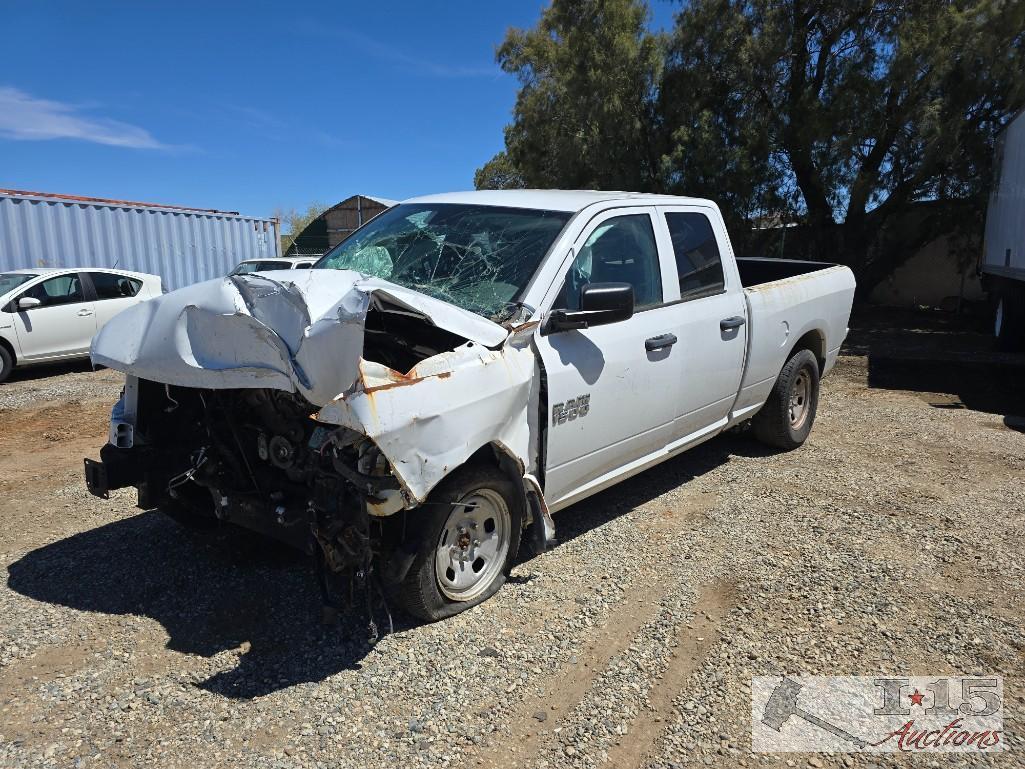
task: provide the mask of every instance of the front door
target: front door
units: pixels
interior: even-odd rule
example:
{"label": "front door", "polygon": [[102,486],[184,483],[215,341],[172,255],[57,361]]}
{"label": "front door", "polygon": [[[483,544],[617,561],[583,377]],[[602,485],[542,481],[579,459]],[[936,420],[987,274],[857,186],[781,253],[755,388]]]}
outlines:
{"label": "front door", "polygon": [[15,299],[15,303],[22,297],[33,297],[40,301],[41,305],[22,311],[15,306],[13,320],[23,358],[28,361],[87,354],[93,337],[96,331],[94,302],[86,299],[80,276],[74,272],[47,279],[28,288]]}
{"label": "front door", "polygon": [[662,449],[671,439],[677,403],[674,397],[681,371],[681,358],[675,346],[654,347],[650,341],[671,332],[675,305],[663,305],[663,272],[654,231],[654,209],[626,208],[604,213],[589,224],[575,245],[576,255],[552,309],[579,309],[580,289],[589,282],[629,282],[635,287],[635,314],[628,320],[583,330],[569,330],[536,336],[547,379],[548,420],[545,464],[545,496],[553,507],[601,484],[631,462]]}

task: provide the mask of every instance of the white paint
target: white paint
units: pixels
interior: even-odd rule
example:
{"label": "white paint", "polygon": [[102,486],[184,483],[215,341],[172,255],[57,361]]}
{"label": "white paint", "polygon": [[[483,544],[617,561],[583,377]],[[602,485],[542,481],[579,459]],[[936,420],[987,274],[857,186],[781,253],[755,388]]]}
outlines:
{"label": "white paint", "polygon": [[[348,272],[325,270],[268,272],[220,279],[183,289],[120,315],[93,343],[93,361],[142,378],[176,385],[217,389],[270,387],[299,393],[321,410],[314,417],[323,424],[347,427],[373,439],[402,487],[402,503],[409,508],[423,502],[434,486],[481,448],[489,445],[518,465],[527,492],[537,495],[548,529],[548,514],[714,436],[760,408],[793,344],[807,331],[821,335],[828,371],[846,334],[855,282],[849,269],[835,267],[744,289],[719,211],[710,201],[638,194],[520,190],[431,196],[407,202],[471,203],[576,211],[550,250],[522,297],[532,320],[513,331],[447,303],[385,281]],[[541,331],[575,253],[601,223],[626,213],[649,216],[657,242],[664,304],[637,312],[630,320],[582,330],[545,334]],[[409,372],[397,372],[362,358],[365,317],[369,307],[413,315],[468,340],[461,346],[424,360]],[[702,212],[712,223],[724,264],[725,290],[720,294],[681,302],[674,254],[663,214],[667,209]],[[551,405],[589,394],[588,415],[552,426]],[[678,343],[655,355],[646,350],[645,339],[669,333],[676,335]],[[394,512],[399,503],[392,494],[373,509],[378,515]],[[540,412],[541,362],[547,376],[547,410]],[[740,328],[724,332],[719,321],[738,316],[746,320]],[[547,437],[544,468],[538,466],[543,418]],[[780,328],[789,329],[789,344],[780,345]]]}
{"label": "white paint", "polygon": [[[113,269],[97,268],[12,270],[6,274],[28,274],[37,276],[0,296],[0,337],[14,350],[17,366],[27,365],[88,356],[91,338],[118,313],[161,295],[161,281],[158,276]],[[73,275],[81,287],[81,300],[60,304],[34,306],[30,309],[20,309],[18,301],[33,289],[49,280]],[[136,295],[104,299],[99,299],[92,295],[78,276],[79,273],[108,273],[140,281],[142,286]]]}

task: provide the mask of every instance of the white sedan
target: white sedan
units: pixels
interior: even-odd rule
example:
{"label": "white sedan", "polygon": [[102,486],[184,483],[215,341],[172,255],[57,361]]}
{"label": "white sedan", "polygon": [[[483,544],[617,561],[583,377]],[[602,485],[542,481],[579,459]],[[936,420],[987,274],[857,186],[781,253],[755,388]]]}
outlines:
{"label": "white sedan", "polygon": [[4,381],[15,367],[88,356],[91,339],[114,315],[144,300],[162,295],[160,276],[103,268],[43,268],[0,272],[0,382]]}

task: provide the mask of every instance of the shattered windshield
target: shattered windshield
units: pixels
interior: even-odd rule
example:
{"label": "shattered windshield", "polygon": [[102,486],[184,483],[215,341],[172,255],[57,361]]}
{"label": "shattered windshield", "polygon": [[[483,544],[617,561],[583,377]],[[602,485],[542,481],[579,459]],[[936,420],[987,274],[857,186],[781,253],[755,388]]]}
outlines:
{"label": "shattered windshield", "polygon": [[399,205],[379,215],[325,255],[314,267],[320,269],[354,270],[364,275],[377,277],[446,301],[499,322],[511,318],[521,294],[570,216],[568,212],[562,212],[463,204]]}

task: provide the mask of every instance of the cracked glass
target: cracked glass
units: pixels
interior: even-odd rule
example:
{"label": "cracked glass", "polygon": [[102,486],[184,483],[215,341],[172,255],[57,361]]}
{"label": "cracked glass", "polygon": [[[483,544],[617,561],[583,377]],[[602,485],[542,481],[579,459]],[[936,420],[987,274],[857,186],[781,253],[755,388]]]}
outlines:
{"label": "cracked glass", "polygon": [[497,322],[508,320],[515,315],[523,292],[551,246],[571,215],[567,212],[461,204],[411,204],[398,206],[381,214],[327,253],[314,267],[318,269],[353,270],[367,276],[377,277],[451,303]]}

